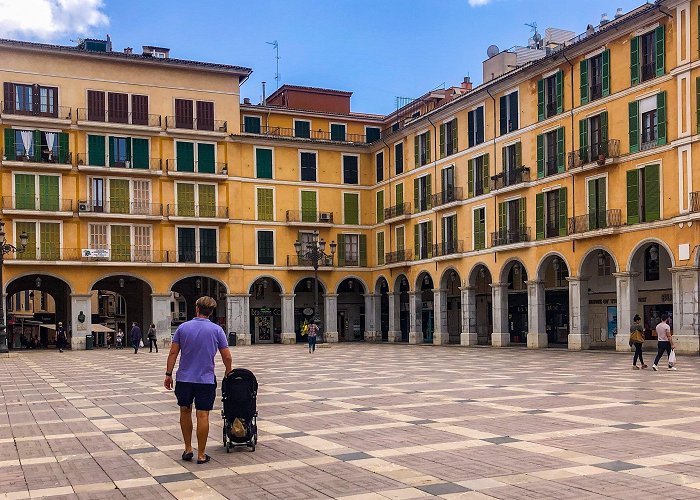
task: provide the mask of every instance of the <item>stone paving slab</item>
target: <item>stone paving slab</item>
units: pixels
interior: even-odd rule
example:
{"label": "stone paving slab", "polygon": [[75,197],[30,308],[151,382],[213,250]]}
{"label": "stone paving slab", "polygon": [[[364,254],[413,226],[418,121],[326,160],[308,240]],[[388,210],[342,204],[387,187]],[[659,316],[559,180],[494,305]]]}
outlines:
{"label": "stone paving slab", "polygon": [[161,387],[167,352],[134,354],[126,350],[14,352],[0,358],[0,498],[79,498],[84,499],[165,498],[307,499],[318,498],[404,499],[433,497],[486,499],[515,498],[587,499],[648,497],[699,498],[700,489],[700,359],[681,357],[677,372],[632,371],[630,356],[607,352],[569,352],[562,350],[493,349],[363,344],[333,345],[310,355],[304,346],[240,346],[233,349],[234,364],[252,369],[259,379],[259,441],[256,451],[236,450],[228,455],[220,444],[221,422],[217,409],[212,413],[208,452],[213,460],[205,465],[180,461],[182,447],[175,396]]}

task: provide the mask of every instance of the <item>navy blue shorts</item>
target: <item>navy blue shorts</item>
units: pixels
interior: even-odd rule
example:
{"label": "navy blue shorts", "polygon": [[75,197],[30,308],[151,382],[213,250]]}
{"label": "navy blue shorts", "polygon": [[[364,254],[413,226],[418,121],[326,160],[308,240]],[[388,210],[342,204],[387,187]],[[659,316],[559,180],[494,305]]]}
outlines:
{"label": "navy blue shorts", "polygon": [[203,411],[212,411],[216,395],[217,384],[208,384],[177,381],[175,387],[175,393],[179,407],[191,407],[194,401],[195,409]]}

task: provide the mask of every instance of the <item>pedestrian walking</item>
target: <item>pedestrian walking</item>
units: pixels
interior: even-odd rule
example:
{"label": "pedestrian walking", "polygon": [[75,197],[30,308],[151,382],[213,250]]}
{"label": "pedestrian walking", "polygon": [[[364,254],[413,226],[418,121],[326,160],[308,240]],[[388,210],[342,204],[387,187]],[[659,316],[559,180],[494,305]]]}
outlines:
{"label": "pedestrian walking", "polygon": [[195,301],[195,318],[180,325],[175,332],[167,360],[164,387],[168,390],[172,390],[173,386],[172,372],[179,354],[181,354],[179,366],[176,376],[175,393],[180,411],[180,423],[185,449],[182,455],[182,460],[191,461],[194,456],[193,448],[191,442],[193,428],[192,417],[192,404],[196,407],[197,433],[197,464],[209,463],[210,458],[205,452],[209,426],[209,412],[213,409],[217,386],[214,361],[218,350],[225,367],[225,375],[232,370],[232,358],[224,331],[220,326],[210,321],[209,317],[216,308],[217,303],[212,297],[204,296]]}
{"label": "pedestrian walking", "polygon": [[67,335],[64,327],[63,326],[62,322],[58,322],[56,333],[57,346],[61,354],[66,345]]}
{"label": "pedestrian walking", "polygon": [[124,332],[120,329],[119,328],[115,338],[116,340],[116,349],[120,349],[123,348],[124,342]]}
{"label": "pedestrian walking", "polygon": [[155,346],[156,353],[158,353],[157,338],[155,324],[152,323],[148,331],[147,335],[149,342],[149,352],[153,353],[153,349]]}
{"label": "pedestrian walking", "polygon": [[318,332],[319,328],[315,320],[308,325],[307,333],[308,337],[309,353],[315,352],[316,342]]}
{"label": "pedestrian walking", "polygon": [[677,370],[672,364],[670,360],[671,353],[674,348],[672,331],[668,323],[669,318],[667,313],[663,313],[660,322],[656,327],[658,343],[658,351],[652,367],[654,371],[658,371],[658,363],[665,352],[669,358],[668,367],[669,370]]}
{"label": "pedestrian walking", "polygon": [[143,347],[142,344],[142,332],[140,328],[136,322],[133,322],[130,334],[131,341],[134,348],[134,354],[137,354],[139,347]]}
{"label": "pedestrian walking", "polygon": [[640,369],[637,365],[637,359],[641,363],[641,369],[646,369],[647,367],[643,360],[643,352],[644,334],[640,316],[638,314],[633,317],[634,324],[630,328],[630,346],[634,348],[635,352],[633,359],[633,368],[637,370]]}
{"label": "pedestrian walking", "polygon": [[111,333],[107,332],[106,335],[106,340],[107,348],[110,349],[111,349],[112,340]]}

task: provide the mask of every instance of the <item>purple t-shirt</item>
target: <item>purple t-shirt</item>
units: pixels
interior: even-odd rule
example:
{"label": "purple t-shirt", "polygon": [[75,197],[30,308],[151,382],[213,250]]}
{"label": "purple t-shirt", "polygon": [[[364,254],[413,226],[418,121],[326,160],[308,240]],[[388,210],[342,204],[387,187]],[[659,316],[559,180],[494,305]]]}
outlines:
{"label": "purple t-shirt", "polygon": [[181,356],[176,376],[177,381],[208,384],[215,384],[214,360],[217,353],[220,349],[229,348],[223,328],[207,319],[195,318],[180,325],[174,334],[173,341],[179,344]]}

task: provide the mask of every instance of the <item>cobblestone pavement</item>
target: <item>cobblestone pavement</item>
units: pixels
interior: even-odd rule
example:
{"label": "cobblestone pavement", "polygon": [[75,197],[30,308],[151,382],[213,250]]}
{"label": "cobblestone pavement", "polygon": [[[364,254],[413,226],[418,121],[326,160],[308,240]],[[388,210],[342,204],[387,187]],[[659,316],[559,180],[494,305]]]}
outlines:
{"label": "cobblestone pavement", "polygon": [[234,364],[252,369],[259,378],[260,439],[256,452],[237,450],[227,455],[221,443],[221,419],[214,411],[208,452],[213,460],[204,466],[179,460],[182,450],[175,397],[161,387],[166,354],[107,350],[71,352],[20,352],[0,359],[0,498],[267,498],[302,499],[324,497],[402,499],[436,496],[444,498],[700,498],[700,359],[681,357],[678,372],[632,371],[630,357],[613,353],[548,350],[452,348],[356,344],[320,348],[311,356],[303,346],[234,347]]}

